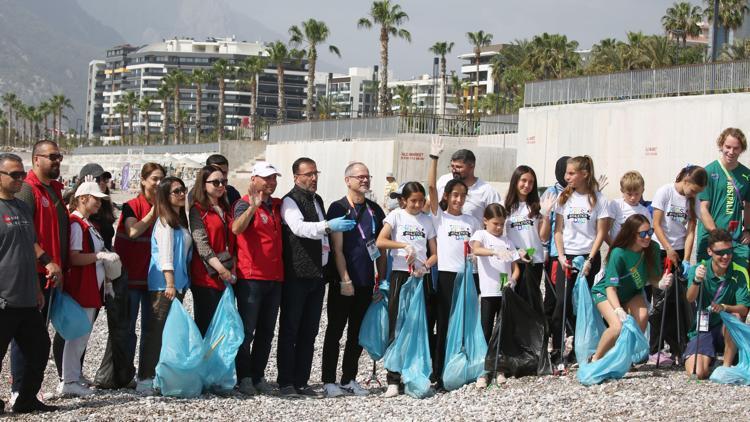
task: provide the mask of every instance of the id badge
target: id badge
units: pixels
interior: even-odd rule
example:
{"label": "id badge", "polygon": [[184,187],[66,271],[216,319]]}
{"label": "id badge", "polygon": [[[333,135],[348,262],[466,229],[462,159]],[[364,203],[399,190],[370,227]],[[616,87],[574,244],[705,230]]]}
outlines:
{"label": "id badge", "polygon": [[699,312],[699,324],[698,331],[701,332],[708,332],[709,330],[709,312],[704,310],[703,310]]}
{"label": "id badge", "polygon": [[379,249],[377,248],[375,240],[369,240],[366,245],[368,253],[372,261],[376,261],[381,255]]}

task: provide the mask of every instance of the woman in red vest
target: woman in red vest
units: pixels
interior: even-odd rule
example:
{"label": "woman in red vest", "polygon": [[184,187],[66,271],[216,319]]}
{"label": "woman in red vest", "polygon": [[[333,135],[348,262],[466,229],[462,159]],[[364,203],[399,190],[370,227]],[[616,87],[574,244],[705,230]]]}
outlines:
{"label": "woman in red vest", "polygon": [[[89,220],[90,216],[98,211],[104,198],[109,198],[100,189],[96,182],[84,182],[79,186],[71,203],[70,227],[70,263],[69,276],[64,284],[64,290],[81,305],[90,321],[94,321],[96,313],[102,305],[102,286],[105,280],[104,261],[118,261],[118,254],[106,251],[102,236]],[[84,396],[92,394],[91,390],[80,382],[82,365],[81,358],[88,342],[89,333],[78,338],[66,341],[63,348],[62,367],[63,380],[58,387],[58,393],[65,395]]]}
{"label": "woman in red vest", "polygon": [[[131,366],[135,356],[136,338],[135,331],[139,308],[141,312],[141,333],[146,332],[150,314],[150,306],[147,287],[147,277],[151,254],[151,238],[153,226],[157,216],[153,205],[155,201],[158,184],[166,174],[165,168],[156,163],[147,163],[142,166],[140,181],[142,194],[124,204],[118,225],[114,247],[115,252],[121,257],[123,268],[127,272],[129,290],[130,318],[129,341],[128,347]],[[144,342],[141,340],[140,353],[142,354]]]}
{"label": "woman in red vest", "polygon": [[192,192],[192,203],[189,210],[189,225],[194,244],[193,257],[190,264],[191,288],[194,304],[194,319],[202,335],[205,335],[225,287],[224,281],[234,284],[236,279],[234,273],[235,238],[231,231],[232,220],[228,202],[226,187],[228,182],[219,166],[209,165],[202,168],[197,176]]}

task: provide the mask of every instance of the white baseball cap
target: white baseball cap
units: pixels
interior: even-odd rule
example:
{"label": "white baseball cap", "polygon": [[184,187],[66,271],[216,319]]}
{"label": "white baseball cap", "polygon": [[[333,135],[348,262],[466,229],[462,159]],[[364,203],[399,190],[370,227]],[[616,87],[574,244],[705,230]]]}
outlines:
{"label": "white baseball cap", "polygon": [[75,193],[76,198],[83,195],[91,195],[100,198],[108,198],[109,196],[101,191],[98,184],[95,182],[83,182],[77,189]]}
{"label": "white baseball cap", "polygon": [[281,174],[276,167],[269,163],[265,161],[259,161],[254,164],[252,171],[251,176],[267,177],[275,174],[281,177]]}

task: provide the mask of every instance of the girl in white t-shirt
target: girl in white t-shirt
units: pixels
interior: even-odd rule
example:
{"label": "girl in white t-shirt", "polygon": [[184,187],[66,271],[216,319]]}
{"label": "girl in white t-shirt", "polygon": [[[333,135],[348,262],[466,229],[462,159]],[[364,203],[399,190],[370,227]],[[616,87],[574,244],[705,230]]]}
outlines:
{"label": "girl in white t-shirt", "polygon": [[[395,337],[395,331],[398,314],[400,291],[410,276],[425,277],[423,283],[425,290],[425,302],[428,303],[429,269],[437,260],[437,247],[435,230],[431,218],[422,212],[425,202],[425,189],[419,182],[408,182],[402,188],[402,198],[405,204],[405,208],[393,210],[384,220],[383,227],[378,236],[376,246],[381,249],[389,249],[393,259],[389,288],[389,342],[393,341]],[[389,387],[383,397],[393,397],[399,394],[400,373],[388,371],[387,379]]]}
{"label": "girl in white t-shirt", "polygon": [[[568,159],[565,178],[568,184],[559,197],[555,211],[556,218],[554,238],[558,253],[558,259],[562,268],[574,272],[566,284],[563,279],[556,284],[557,301],[552,320],[553,347],[556,351],[560,351],[563,318],[573,321],[572,290],[577,275],[571,263],[573,259],[579,256],[586,257],[582,270],[591,289],[595,275],[599,272],[601,264],[599,250],[607,235],[609,225],[608,220],[609,216],[607,200],[601,193],[594,171],[594,164],[590,156],[578,156]],[[566,313],[563,317],[564,298],[567,298]]]}
{"label": "girl in white t-shirt", "polygon": [[[502,300],[502,290],[506,282],[514,286],[521,274],[517,261],[520,256],[515,246],[508,237],[503,234],[506,223],[507,213],[501,204],[490,204],[484,211],[484,223],[485,229],[476,231],[470,241],[472,252],[477,258],[478,273],[481,290],[481,323],[485,339],[489,343],[497,316],[501,310]],[[490,374],[477,379],[477,388],[486,388]],[[506,380],[503,373],[496,374],[498,384]]]}
{"label": "girl in white t-shirt", "polygon": [[505,224],[505,233],[514,246],[527,254],[531,262],[519,264],[523,280],[530,280],[533,284],[532,288],[538,289],[542,278],[544,262],[544,253],[542,239],[548,239],[551,231],[550,213],[554,205],[555,198],[549,195],[541,201],[538,192],[536,174],[532,168],[522,164],[516,168],[510,179],[509,190],[505,200],[505,208],[509,214]]}
{"label": "girl in white t-shirt", "polygon": [[438,273],[436,297],[436,339],[435,352],[433,358],[433,371],[438,380],[436,388],[440,389],[442,385],[442,373],[445,356],[448,328],[452,303],[454,285],[457,274],[463,272],[465,264],[466,250],[465,246],[469,241],[472,235],[479,227],[479,222],[471,215],[463,214],[462,209],[466,199],[468,188],[464,182],[458,179],[450,179],[446,185],[440,198],[436,186],[438,158],[443,148],[442,139],[438,138],[432,142],[430,157],[431,161],[428,176],[429,206],[437,236],[438,252]]}

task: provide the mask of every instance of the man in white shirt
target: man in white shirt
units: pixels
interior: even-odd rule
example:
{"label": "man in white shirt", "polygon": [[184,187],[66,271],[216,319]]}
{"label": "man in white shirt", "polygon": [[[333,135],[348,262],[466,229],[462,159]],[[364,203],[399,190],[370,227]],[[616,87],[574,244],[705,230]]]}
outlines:
{"label": "man in white shirt", "polygon": [[356,222],[343,216],[329,221],[325,220],[324,205],[321,197],[316,194],[319,173],[315,162],[309,158],[304,157],[296,160],[292,165],[295,187],[283,198],[281,210],[283,222],[282,226],[284,273],[278,346],[278,382],[281,396],[315,396],[319,395],[308,384],[311,370],[315,339],[318,333],[325,289],[326,267],[329,261],[330,247],[329,236],[331,232],[348,231],[355,227]]}
{"label": "man in white shirt", "polygon": [[474,175],[476,160],[475,156],[472,151],[465,149],[459,149],[451,157],[451,173],[441,176],[437,182],[437,186],[438,195],[442,198],[444,189],[449,180],[454,179],[462,180],[468,187],[468,191],[465,203],[463,207],[463,213],[471,215],[479,221],[483,221],[484,210],[489,204],[496,203],[501,204],[501,198],[498,192],[490,185]]}

